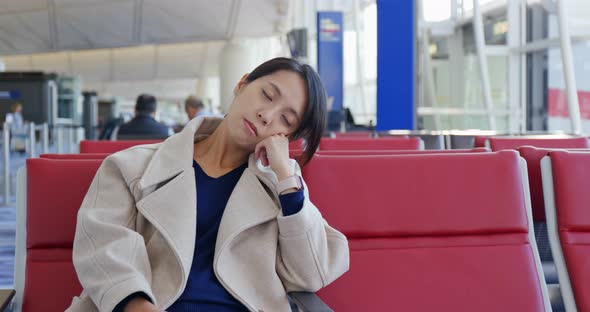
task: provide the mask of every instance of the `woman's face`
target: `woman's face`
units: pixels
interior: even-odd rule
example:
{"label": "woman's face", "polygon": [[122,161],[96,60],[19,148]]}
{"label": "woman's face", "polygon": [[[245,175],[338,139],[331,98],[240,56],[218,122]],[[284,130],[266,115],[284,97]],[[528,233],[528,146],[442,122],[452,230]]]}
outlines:
{"label": "woman's face", "polygon": [[226,117],[228,123],[230,135],[236,143],[248,149],[254,149],[257,143],[272,135],[279,134],[289,136],[295,132],[301,123],[307,102],[305,80],[293,71],[281,70],[272,74],[261,77],[247,84],[245,75],[234,90],[235,98]]}

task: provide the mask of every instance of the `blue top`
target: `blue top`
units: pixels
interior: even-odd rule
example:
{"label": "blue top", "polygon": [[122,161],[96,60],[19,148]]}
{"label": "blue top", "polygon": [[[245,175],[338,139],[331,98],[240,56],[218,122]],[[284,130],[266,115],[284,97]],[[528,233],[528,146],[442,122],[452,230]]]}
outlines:
{"label": "blue top", "polygon": [[[249,311],[225,289],[216,278],[213,267],[215,247],[217,236],[224,210],[231,194],[247,165],[244,164],[222,176],[215,178],[208,176],[197,163],[193,161],[196,182],[197,196],[197,220],[196,243],[192,265],[185,290],[175,303],[166,310],[170,312],[199,311],[215,312],[244,311]],[[304,197],[303,190],[279,196],[284,216],[298,213],[303,205]]]}

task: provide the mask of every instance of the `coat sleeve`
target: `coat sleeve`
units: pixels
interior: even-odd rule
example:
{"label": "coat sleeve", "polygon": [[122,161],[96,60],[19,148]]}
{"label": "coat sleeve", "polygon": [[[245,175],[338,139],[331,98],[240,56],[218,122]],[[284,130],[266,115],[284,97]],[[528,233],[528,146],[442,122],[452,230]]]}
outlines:
{"label": "coat sleeve", "polygon": [[309,194],[305,185],[305,198],[302,209],[298,213],[288,216],[282,216],[278,217],[279,235],[279,250],[277,262],[277,271],[286,288],[287,292],[296,291],[305,291],[314,292],[329,284],[347,271],[349,267],[349,251],[347,239],[344,235],[332,227],[324,220],[319,211],[309,200]]}
{"label": "coat sleeve", "polygon": [[151,290],[151,269],[143,237],[134,230],[137,211],[134,198],[128,184],[115,162],[107,158],[100,167],[83,201],[77,217],[77,223],[73,249],[73,261],[80,282],[100,311],[112,311],[118,303],[129,295],[136,292],[143,292],[155,303],[155,299]]}

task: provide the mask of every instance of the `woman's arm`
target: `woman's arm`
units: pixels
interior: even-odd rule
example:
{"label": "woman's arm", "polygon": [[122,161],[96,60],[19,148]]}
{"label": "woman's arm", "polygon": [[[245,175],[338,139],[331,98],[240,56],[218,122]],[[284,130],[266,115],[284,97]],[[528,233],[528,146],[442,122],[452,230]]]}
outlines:
{"label": "woman's arm", "polygon": [[73,249],[73,262],[80,281],[83,287],[97,306],[100,311],[111,311],[124,299],[131,294],[138,292],[145,293],[155,304],[155,300],[151,290],[151,270],[143,237],[134,230],[137,211],[134,198],[129,188],[129,184],[125,180],[117,164],[109,157],[103,163],[99,169],[83,201],[78,214],[75,238]]}
{"label": "woman's arm", "polygon": [[[321,215],[318,209],[309,200],[309,195],[303,180],[303,203],[300,209],[296,203],[286,203],[285,195],[297,196],[291,194],[294,190],[285,192],[281,201],[283,215],[278,217],[279,235],[279,249],[277,255],[277,272],[281,278],[288,292],[293,291],[307,291],[314,292],[327,285],[347,271],[349,267],[349,252],[347,239],[344,235],[328,225]],[[301,176],[301,171],[297,165],[293,166],[293,162],[289,158],[287,137],[283,135],[273,135],[258,143],[255,150],[255,155],[262,160],[263,165],[269,166],[277,176],[277,180],[280,181],[294,174]],[[296,197],[291,199],[296,201]]]}
{"label": "woman's arm", "polygon": [[279,250],[277,260],[277,271],[283,282],[288,292],[295,291],[305,291],[314,292],[327,285],[346,272],[349,267],[349,250],[347,240],[345,236],[333,228],[324,220],[316,207],[308,199],[308,192],[304,190],[305,198],[302,209],[294,215],[278,217],[279,233]]}

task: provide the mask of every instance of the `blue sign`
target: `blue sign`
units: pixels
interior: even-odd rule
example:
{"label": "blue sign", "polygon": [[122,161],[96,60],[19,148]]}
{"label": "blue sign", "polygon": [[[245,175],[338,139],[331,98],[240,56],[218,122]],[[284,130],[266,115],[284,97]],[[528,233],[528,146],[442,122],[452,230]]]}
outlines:
{"label": "blue sign", "polygon": [[378,57],[377,64],[377,130],[403,129],[410,130],[415,130],[414,85],[415,77],[414,73],[415,35],[414,37],[415,22],[414,1],[403,1],[377,0],[377,53]]}
{"label": "blue sign", "polygon": [[20,91],[15,90],[9,91],[4,91],[0,90],[0,99],[20,99],[21,95]]}
{"label": "blue sign", "polygon": [[332,110],[341,110],[343,107],[343,16],[342,12],[317,12],[317,38],[318,46],[317,50],[318,72],[326,90],[328,101],[328,106]]}

